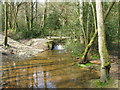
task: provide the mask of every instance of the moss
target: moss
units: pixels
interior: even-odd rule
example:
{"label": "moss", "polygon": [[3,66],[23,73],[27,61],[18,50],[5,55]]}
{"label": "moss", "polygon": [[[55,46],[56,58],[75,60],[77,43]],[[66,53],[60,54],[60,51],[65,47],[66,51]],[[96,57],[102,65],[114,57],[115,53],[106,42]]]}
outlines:
{"label": "moss", "polygon": [[86,47],[82,57],[82,61],[80,62],[85,61],[87,61],[87,55],[89,51],[89,50],[93,44],[94,41],[97,35],[98,31],[97,29],[96,29],[94,34],[89,43]]}
{"label": "moss", "polygon": [[104,82],[100,82],[100,79],[97,79],[89,81],[90,87],[91,88],[118,88],[118,80],[113,79],[109,79],[108,82],[102,83]]}
{"label": "moss", "polygon": [[104,66],[106,67],[110,67],[110,62],[108,62],[110,61],[106,62]]}
{"label": "moss", "polygon": [[92,63],[80,64],[78,63],[77,65],[81,67],[85,67],[88,68],[92,66],[93,64]]}
{"label": "moss", "polygon": [[92,54],[92,59],[99,59],[100,58],[99,54],[94,54],[93,56]]}
{"label": "moss", "polygon": [[86,68],[84,67],[88,67],[84,64],[77,64],[78,66]]}

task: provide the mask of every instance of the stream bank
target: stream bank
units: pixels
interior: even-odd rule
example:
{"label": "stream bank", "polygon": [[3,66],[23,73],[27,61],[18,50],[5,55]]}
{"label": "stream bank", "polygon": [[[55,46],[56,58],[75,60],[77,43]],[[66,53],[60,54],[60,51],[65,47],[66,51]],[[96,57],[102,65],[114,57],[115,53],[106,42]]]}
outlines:
{"label": "stream bank", "polygon": [[13,60],[18,60],[18,59],[20,60],[31,57],[36,56],[36,54],[47,50],[48,49],[47,42],[51,41],[50,40],[43,38],[30,39],[28,40],[29,39],[24,40],[20,40],[20,42],[14,40],[8,37],[8,45],[10,45],[6,48],[2,48],[4,47],[2,45],[4,36],[1,34],[0,35],[0,49],[1,47],[0,52],[2,55],[2,59],[5,60],[7,59],[11,60],[15,59]]}

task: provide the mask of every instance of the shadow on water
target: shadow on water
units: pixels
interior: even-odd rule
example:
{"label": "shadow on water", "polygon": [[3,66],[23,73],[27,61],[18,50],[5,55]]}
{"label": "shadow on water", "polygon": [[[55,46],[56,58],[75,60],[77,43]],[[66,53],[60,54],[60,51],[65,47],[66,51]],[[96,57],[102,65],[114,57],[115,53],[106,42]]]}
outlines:
{"label": "shadow on water", "polygon": [[65,88],[69,87],[70,88],[84,88],[86,87],[86,83],[84,83],[88,80],[93,79],[99,78],[98,77],[97,73],[93,71],[91,72],[89,69],[81,68],[75,65],[73,65],[74,63],[74,61],[70,54],[64,50],[58,51],[60,50],[54,50],[50,51],[46,51],[37,55],[37,56],[27,60],[17,61],[12,61],[8,63],[3,61],[2,72],[3,70],[2,83],[3,87],[6,88]]}

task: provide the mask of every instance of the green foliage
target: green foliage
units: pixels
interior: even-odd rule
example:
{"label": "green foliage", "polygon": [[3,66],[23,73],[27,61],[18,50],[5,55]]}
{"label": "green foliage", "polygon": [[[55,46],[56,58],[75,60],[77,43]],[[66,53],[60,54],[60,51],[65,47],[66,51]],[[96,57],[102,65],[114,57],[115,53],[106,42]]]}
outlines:
{"label": "green foliage", "polygon": [[99,59],[100,57],[100,55],[96,53],[97,54],[92,55],[92,59]]}
{"label": "green foliage", "polygon": [[[118,38],[118,31],[117,33],[118,29],[118,25],[119,27],[118,22],[119,18],[118,17],[118,13],[117,9],[118,11],[117,7],[117,3],[116,2],[113,8],[112,7],[110,14],[109,14],[107,19],[105,23],[106,36],[107,48],[110,50],[112,50],[114,45],[113,46],[113,42],[117,42]],[[107,7],[112,3],[105,3],[104,8],[106,8]],[[104,9],[104,10],[105,10],[106,9]]]}
{"label": "green foliage", "polygon": [[109,82],[104,83],[99,81],[101,80],[99,79],[93,79],[89,81],[88,82],[89,87],[92,88],[102,88],[100,89],[105,88],[109,88],[107,89],[112,88],[118,88],[118,84],[119,84],[117,79],[113,79],[111,78],[107,81]]}
{"label": "green foliage", "polygon": [[118,86],[116,85],[118,81],[113,79],[109,79],[108,82],[102,83],[104,82],[100,82],[99,78],[98,80],[95,80],[95,85],[96,83],[95,87],[98,88],[112,88]]}
{"label": "green foliage", "polygon": [[53,12],[50,14],[49,14],[46,25],[45,26],[46,30],[48,28],[52,30],[55,30],[60,29],[61,24],[60,23],[58,12],[55,11]]}
{"label": "green foliage", "polygon": [[92,63],[87,63],[84,65],[88,66],[93,64]]}
{"label": "green foliage", "polygon": [[19,35],[21,34],[17,33],[16,32],[14,29],[9,29],[8,32],[8,37],[10,37],[16,40],[18,40],[20,36]]}
{"label": "green foliage", "polygon": [[82,56],[82,54],[84,50],[85,47],[84,46],[80,44],[80,42],[76,39],[73,40],[69,39],[68,41],[67,39],[66,46],[68,51],[72,51],[71,52],[74,57],[78,57]]}
{"label": "green foliage", "polygon": [[[10,32],[9,36],[16,40],[30,38],[43,38],[47,36],[67,36],[71,38],[71,39],[66,42],[66,46],[69,51],[71,51],[73,56],[77,57],[81,57],[85,49],[85,45],[81,45],[80,42],[80,34],[81,36],[80,29],[80,23],[79,16],[80,16],[78,3],[73,3],[69,2],[63,3],[56,3],[52,2],[54,3],[47,3],[48,6],[46,6],[46,18],[44,22],[43,18],[44,12],[43,13],[45,6],[44,8],[44,4],[42,5],[38,3],[37,17],[35,11],[33,13],[34,18],[33,19],[33,27],[31,31],[28,31],[27,28],[27,21],[25,17],[26,15],[25,10],[22,9],[25,9],[25,4],[21,4],[18,10],[18,12],[16,22],[17,26],[16,31],[13,29],[8,30],[10,31]],[[107,18],[105,22],[106,39],[107,43],[107,47],[110,51],[112,49],[114,45],[111,43],[116,42],[117,42],[118,32],[117,34],[118,26],[118,19],[119,21],[117,7],[117,2],[111,10],[110,13]],[[87,41],[89,42],[94,32],[94,24],[93,22],[94,20],[91,6],[87,1],[83,6],[83,24],[85,32],[86,38],[88,39]],[[97,59],[99,58],[98,51],[98,40],[97,37],[92,46],[90,53],[92,53],[93,56],[92,57],[93,59]],[[107,2],[105,3],[103,3],[103,9],[105,15],[106,11],[110,5],[112,3]],[[10,16],[13,15],[12,18],[15,15],[9,13],[8,17],[11,21],[11,17]],[[43,31],[42,28],[43,22],[45,23]],[[29,12],[28,15],[29,18],[31,18]],[[4,17],[3,17],[2,21],[3,23],[4,21]],[[95,1],[93,4],[95,8]],[[12,24],[14,20],[12,20],[11,22]],[[7,10],[12,13],[12,9],[11,11]],[[29,9],[28,9],[28,12],[31,10]],[[2,26],[4,27],[4,22],[3,24]],[[9,29],[10,27],[10,25],[9,24]],[[8,23],[10,24],[10,21]],[[27,7],[29,8],[29,6]],[[33,8],[35,9],[35,7]],[[3,15],[4,16],[4,12]]]}
{"label": "green foliage", "polygon": [[88,63],[84,64],[77,64],[78,66],[86,68],[91,67],[92,63]]}
{"label": "green foliage", "polygon": [[[10,37],[16,40],[24,39],[31,38],[43,37],[46,36],[42,34],[42,31],[40,27],[37,23],[34,23],[33,29],[30,31],[27,30],[26,26],[22,24],[20,25],[19,26],[16,31],[13,29],[9,29],[9,33],[10,31],[9,35]],[[46,33],[47,35],[47,32]]]}
{"label": "green foliage", "polygon": [[87,66],[84,64],[78,64],[78,66],[86,68]]}

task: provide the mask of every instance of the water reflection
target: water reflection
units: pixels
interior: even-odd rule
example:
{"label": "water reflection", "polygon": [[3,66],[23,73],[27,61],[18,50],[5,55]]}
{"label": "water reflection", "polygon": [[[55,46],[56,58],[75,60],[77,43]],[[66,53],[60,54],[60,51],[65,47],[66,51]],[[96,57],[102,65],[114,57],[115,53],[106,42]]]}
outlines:
{"label": "water reflection", "polygon": [[[49,72],[43,71],[34,71],[33,78],[34,82],[31,86],[30,84],[30,89],[31,87],[36,88],[55,88],[55,85],[47,80],[47,76],[49,75]],[[32,87],[32,85],[33,85],[33,86]]]}
{"label": "water reflection", "polygon": [[66,53],[60,53],[57,51],[47,51],[40,54],[39,53],[37,57],[34,57],[28,60],[20,61],[15,61],[11,62],[8,64],[5,63],[7,62],[3,62],[4,64],[2,71],[3,71],[3,79],[2,84],[4,88],[67,88],[65,87],[74,88],[82,88],[86,87],[85,84],[85,80],[93,79],[98,78],[98,76],[96,72],[91,72],[90,70],[81,68],[73,65],[74,61],[73,60],[69,54],[70,53],[64,52]]}

